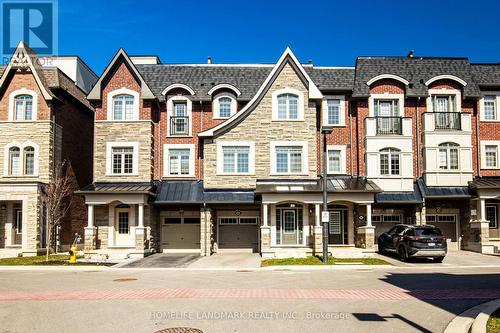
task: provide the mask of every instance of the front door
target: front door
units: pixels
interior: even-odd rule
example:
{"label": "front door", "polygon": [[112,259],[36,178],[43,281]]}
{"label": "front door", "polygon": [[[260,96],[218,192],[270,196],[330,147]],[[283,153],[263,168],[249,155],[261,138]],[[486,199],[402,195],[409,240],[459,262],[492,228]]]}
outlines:
{"label": "front door", "polygon": [[335,209],[330,211],[329,212],[329,225],[328,230],[329,240],[329,244],[347,244],[347,210],[341,209]]}
{"label": "front door", "polygon": [[283,210],[282,233],[282,244],[287,245],[298,245],[298,237],[297,232],[298,234],[297,221],[296,210]]}
{"label": "front door", "polygon": [[14,224],[15,230],[14,245],[21,245],[22,241],[22,219],[23,221],[22,214],[22,209],[15,209],[15,226]]}
{"label": "front door", "polygon": [[128,207],[123,209],[117,209],[115,216],[115,246],[128,246],[130,237],[130,216]]}

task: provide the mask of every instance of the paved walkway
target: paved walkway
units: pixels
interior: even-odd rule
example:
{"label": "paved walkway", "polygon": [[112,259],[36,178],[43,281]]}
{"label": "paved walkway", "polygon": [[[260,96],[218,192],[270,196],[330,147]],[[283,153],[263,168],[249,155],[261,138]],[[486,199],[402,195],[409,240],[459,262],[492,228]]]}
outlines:
{"label": "paved walkway", "polygon": [[124,265],[120,267],[129,268],[183,268],[187,267],[192,263],[200,259],[200,256],[197,254],[173,254],[157,253],[144,258],[140,259]]}

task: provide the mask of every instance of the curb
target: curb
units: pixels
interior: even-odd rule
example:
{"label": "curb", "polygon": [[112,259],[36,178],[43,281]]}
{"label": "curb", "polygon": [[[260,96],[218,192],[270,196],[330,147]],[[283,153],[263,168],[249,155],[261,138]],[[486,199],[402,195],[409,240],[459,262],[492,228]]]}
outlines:
{"label": "curb", "polygon": [[443,333],[486,333],[486,324],[491,314],[500,307],[500,299],[496,299],[476,306],[469,309],[463,312],[457,316],[450,322],[446,328]]}

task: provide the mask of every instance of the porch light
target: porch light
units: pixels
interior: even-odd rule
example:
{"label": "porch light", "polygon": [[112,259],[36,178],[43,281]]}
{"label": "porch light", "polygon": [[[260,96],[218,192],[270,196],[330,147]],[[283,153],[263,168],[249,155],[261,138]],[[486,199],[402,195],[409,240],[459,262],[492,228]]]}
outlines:
{"label": "porch light", "polygon": [[0,210],[6,210],[6,205],[4,204],[2,204],[0,208],[2,209]]}

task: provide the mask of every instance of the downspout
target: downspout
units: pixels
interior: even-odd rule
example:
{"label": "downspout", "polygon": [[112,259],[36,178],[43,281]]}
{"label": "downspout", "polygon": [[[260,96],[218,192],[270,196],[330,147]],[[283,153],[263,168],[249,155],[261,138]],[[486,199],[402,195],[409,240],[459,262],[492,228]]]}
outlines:
{"label": "downspout", "polygon": [[158,117],[159,115],[158,124],[158,131],[157,135],[158,135],[157,141],[158,147],[157,162],[158,178],[161,179],[164,171],[162,162],[163,152],[162,140],[161,131],[161,106],[159,101],[157,101]]}
{"label": "downspout", "polygon": [[352,104],[352,98],[350,95],[349,100],[349,111],[348,109],[349,115],[348,113],[349,119],[349,131],[350,151],[350,174],[352,177],[354,173],[353,166],[353,152],[352,145],[353,147],[352,128],[352,109],[353,111]]}
{"label": "downspout", "polygon": [[476,105],[476,119],[475,123],[476,129],[476,162],[477,174],[480,179],[481,176],[480,160],[479,133],[479,116],[477,110],[479,110],[479,107],[477,102]]}
{"label": "downspout", "polygon": [[207,225],[210,225],[210,229],[211,227],[211,223],[209,224],[207,220],[208,215],[207,214],[206,202],[205,202],[203,198],[204,215],[205,219],[204,242],[205,242],[204,253],[205,256],[210,255],[209,246],[211,247],[211,245],[207,244],[207,236],[208,230]]}
{"label": "downspout", "polygon": [[419,131],[420,129],[419,123],[420,119],[419,114],[419,109],[420,97],[421,96],[417,97],[416,114],[416,145],[417,165],[417,173],[416,178],[418,179],[420,176],[420,162],[421,164],[420,157],[420,139],[421,135]]}
{"label": "downspout", "polygon": [[[198,163],[197,176],[198,179],[201,179],[201,166],[200,147],[200,140],[201,139],[197,138],[197,145],[198,149],[197,156]],[[202,104],[203,104],[202,100],[200,100],[200,110],[201,114],[200,119],[200,131],[204,131],[204,120],[203,122],[204,117],[204,113]]]}

